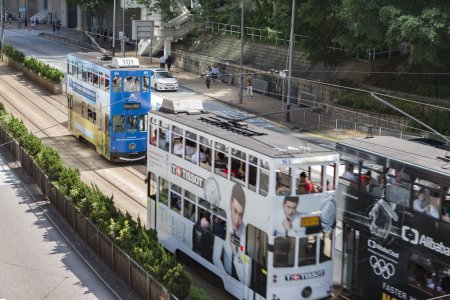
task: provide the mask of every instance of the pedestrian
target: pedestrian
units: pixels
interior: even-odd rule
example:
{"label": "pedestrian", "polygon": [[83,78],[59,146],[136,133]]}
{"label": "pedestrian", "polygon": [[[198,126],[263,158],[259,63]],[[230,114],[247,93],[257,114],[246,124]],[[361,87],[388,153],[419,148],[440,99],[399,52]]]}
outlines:
{"label": "pedestrian", "polygon": [[169,72],[171,67],[171,66],[173,62],[173,60],[171,56],[172,55],[168,55],[166,59],[166,62],[167,66]]}
{"label": "pedestrian", "polygon": [[108,37],[108,29],[106,28],[104,29],[104,33],[103,40],[106,41],[107,41]]}
{"label": "pedestrian", "polygon": [[28,21],[27,17],[25,17],[24,22],[25,27],[27,27],[28,23]]}
{"label": "pedestrian", "polygon": [[212,68],[212,75],[213,81],[216,81],[218,78],[219,73],[219,69],[217,65],[215,63]]}
{"label": "pedestrian", "polygon": [[12,20],[11,13],[8,18],[9,20],[9,29],[13,28],[12,27]]}
{"label": "pedestrian", "polygon": [[163,54],[160,58],[160,67],[161,69],[165,69],[166,59],[166,58]]}
{"label": "pedestrian", "polygon": [[61,26],[61,24],[60,20],[56,20],[56,28],[58,34]]}
{"label": "pedestrian", "polygon": [[52,30],[54,34],[56,31],[56,25],[54,20],[52,23]]}
{"label": "pedestrian", "polygon": [[249,96],[249,94],[252,98],[253,97],[252,82],[252,77],[250,73],[246,79],[247,87],[247,96]]}
{"label": "pedestrian", "polygon": [[33,19],[31,19],[31,29],[32,31],[35,30],[35,20]]}
{"label": "pedestrian", "polygon": [[208,67],[205,72],[206,84],[206,85],[209,90],[210,86],[210,80],[212,76],[212,73],[211,66],[208,66]]}
{"label": "pedestrian", "polygon": [[21,29],[22,17],[20,15],[20,13],[17,22],[18,20],[18,28]]}

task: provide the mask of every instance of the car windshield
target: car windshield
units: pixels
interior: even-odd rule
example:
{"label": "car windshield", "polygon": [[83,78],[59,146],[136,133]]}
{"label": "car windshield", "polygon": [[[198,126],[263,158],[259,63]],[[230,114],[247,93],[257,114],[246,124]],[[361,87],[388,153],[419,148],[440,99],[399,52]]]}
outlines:
{"label": "car windshield", "polygon": [[169,72],[155,72],[156,79],[157,78],[173,78],[172,74]]}

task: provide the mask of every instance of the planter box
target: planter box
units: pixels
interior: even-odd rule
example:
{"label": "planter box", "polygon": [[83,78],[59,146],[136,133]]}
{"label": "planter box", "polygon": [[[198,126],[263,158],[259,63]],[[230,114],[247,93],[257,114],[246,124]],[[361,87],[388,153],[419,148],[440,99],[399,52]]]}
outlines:
{"label": "planter box", "polygon": [[3,62],[11,68],[17,71],[22,71],[23,69],[23,64],[19,63],[16,62],[11,59],[8,55],[4,54],[3,53],[2,57]]}
{"label": "planter box", "polygon": [[60,83],[54,83],[48,80],[41,77],[37,74],[25,67],[23,67],[23,76],[27,78],[43,87],[48,91],[53,94],[62,94],[62,84]]}

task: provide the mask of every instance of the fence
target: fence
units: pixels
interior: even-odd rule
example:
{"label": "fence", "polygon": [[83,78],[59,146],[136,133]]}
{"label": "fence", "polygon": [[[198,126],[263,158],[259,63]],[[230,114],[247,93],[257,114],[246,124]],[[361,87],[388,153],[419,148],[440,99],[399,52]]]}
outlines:
{"label": "fence", "polygon": [[87,218],[76,209],[72,204],[54,185],[36,164],[32,158],[20,146],[3,128],[0,128],[0,141],[6,148],[20,163],[25,172],[32,178],[50,202],[65,218],[70,225],[79,235],[113,271],[129,284],[131,288],[139,294],[143,299],[152,300],[168,299],[173,300],[178,300],[175,296],[171,294],[144,269],[121,249],[112,242],[108,237],[98,230],[96,226]]}

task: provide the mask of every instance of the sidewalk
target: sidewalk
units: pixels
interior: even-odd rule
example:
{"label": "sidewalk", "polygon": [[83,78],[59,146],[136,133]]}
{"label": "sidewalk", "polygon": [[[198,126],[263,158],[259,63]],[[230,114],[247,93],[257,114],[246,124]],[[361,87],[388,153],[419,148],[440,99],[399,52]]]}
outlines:
{"label": "sidewalk", "polygon": [[[325,139],[334,140],[360,136],[364,134],[351,130],[327,129],[321,128],[317,130],[312,123],[306,112],[310,111],[310,108],[300,108],[295,105],[291,105],[291,109],[290,122],[286,122],[286,103],[281,104],[281,100],[253,91],[253,97],[247,96],[246,87],[243,88],[243,92],[242,103],[240,103],[239,91],[239,87],[218,81],[212,81],[209,89],[207,88],[205,79],[200,77],[200,74],[189,73],[177,68],[175,60],[175,65],[173,65],[171,71],[183,87],[205,95],[213,99],[234,107],[256,115],[261,115],[270,120],[284,125],[294,130],[306,131],[314,135],[319,135]],[[43,32],[50,35],[55,38],[60,37],[62,42],[66,39],[77,41],[83,41],[83,32],[70,29],[63,28],[57,33],[53,34],[52,29],[50,25],[39,25],[38,30],[32,32],[37,35]],[[151,68],[159,68],[159,58],[152,58],[152,64],[146,63],[142,65]],[[128,50],[125,55],[134,57],[136,54],[134,50]],[[116,43],[116,54],[120,55],[120,43]],[[144,61],[148,61],[151,59],[146,57]]]}

